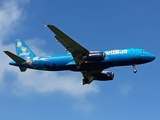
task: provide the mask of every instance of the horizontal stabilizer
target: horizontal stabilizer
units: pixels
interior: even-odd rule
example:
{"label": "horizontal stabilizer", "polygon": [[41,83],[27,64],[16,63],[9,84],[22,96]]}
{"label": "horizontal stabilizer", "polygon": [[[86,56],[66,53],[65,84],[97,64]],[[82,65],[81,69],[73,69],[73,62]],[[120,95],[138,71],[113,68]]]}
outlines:
{"label": "horizontal stabilizer", "polygon": [[18,56],[9,51],[4,51],[4,53],[5,53],[12,59],[16,62],[19,63],[26,62],[26,60],[22,58],[21,58]]}
{"label": "horizontal stabilizer", "polygon": [[27,68],[25,67],[19,67],[19,68],[21,72],[25,72]]}

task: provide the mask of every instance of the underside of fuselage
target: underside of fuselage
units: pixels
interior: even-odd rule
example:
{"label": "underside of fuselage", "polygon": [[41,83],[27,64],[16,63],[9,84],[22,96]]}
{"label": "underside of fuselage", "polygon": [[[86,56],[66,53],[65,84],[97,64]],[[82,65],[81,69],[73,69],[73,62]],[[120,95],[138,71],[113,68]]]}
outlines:
{"label": "underside of fuselage", "polygon": [[146,61],[139,59],[138,60],[134,61],[136,60],[126,61],[112,62],[102,62],[90,63],[86,63],[82,64],[80,68],[78,70],[76,65],[68,66],[69,67],[68,69],[72,71],[88,71],[97,70],[101,70],[106,69],[112,67],[124,66],[137,65],[142,64],[150,62],[146,60]]}

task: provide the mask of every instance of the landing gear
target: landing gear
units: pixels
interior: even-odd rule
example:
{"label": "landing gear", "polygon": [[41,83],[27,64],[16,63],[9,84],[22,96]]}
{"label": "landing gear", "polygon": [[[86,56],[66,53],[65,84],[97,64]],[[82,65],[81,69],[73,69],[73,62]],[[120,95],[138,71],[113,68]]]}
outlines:
{"label": "landing gear", "polygon": [[76,67],[79,71],[80,68],[81,70],[82,64],[80,61],[76,66]]}
{"label": "landing gear", "polygon": [[137,73],[137,70],[134,64],[133,67],[133,72],[136,73]]}
{"label": "landing gear", "polygon": [[76,67],[78,69],[82,68],[80,67],[82,66],[78,64]]}

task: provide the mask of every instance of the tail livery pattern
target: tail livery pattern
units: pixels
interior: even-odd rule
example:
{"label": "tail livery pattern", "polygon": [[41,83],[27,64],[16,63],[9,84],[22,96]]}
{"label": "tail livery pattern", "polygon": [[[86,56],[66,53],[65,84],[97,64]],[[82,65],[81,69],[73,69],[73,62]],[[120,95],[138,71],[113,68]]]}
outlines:
{"label": "tail livery pattern", "polygon": [[31,50],[22,40],[18,39],[15,41],[15,46],[16,44],[15,48],[16,46],[16,52],[18,56],[26,60],[31,59],[37,56],[31,51]]}

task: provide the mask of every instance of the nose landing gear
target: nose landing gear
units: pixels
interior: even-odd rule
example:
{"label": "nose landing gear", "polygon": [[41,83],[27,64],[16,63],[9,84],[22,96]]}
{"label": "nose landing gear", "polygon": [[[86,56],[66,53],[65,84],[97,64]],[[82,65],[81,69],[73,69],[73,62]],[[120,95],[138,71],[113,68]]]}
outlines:
{"label": "nose landing gear", "polygon": [[137,70],[134,64],[133,65],[133,72],[136,73],[137,73]]}

